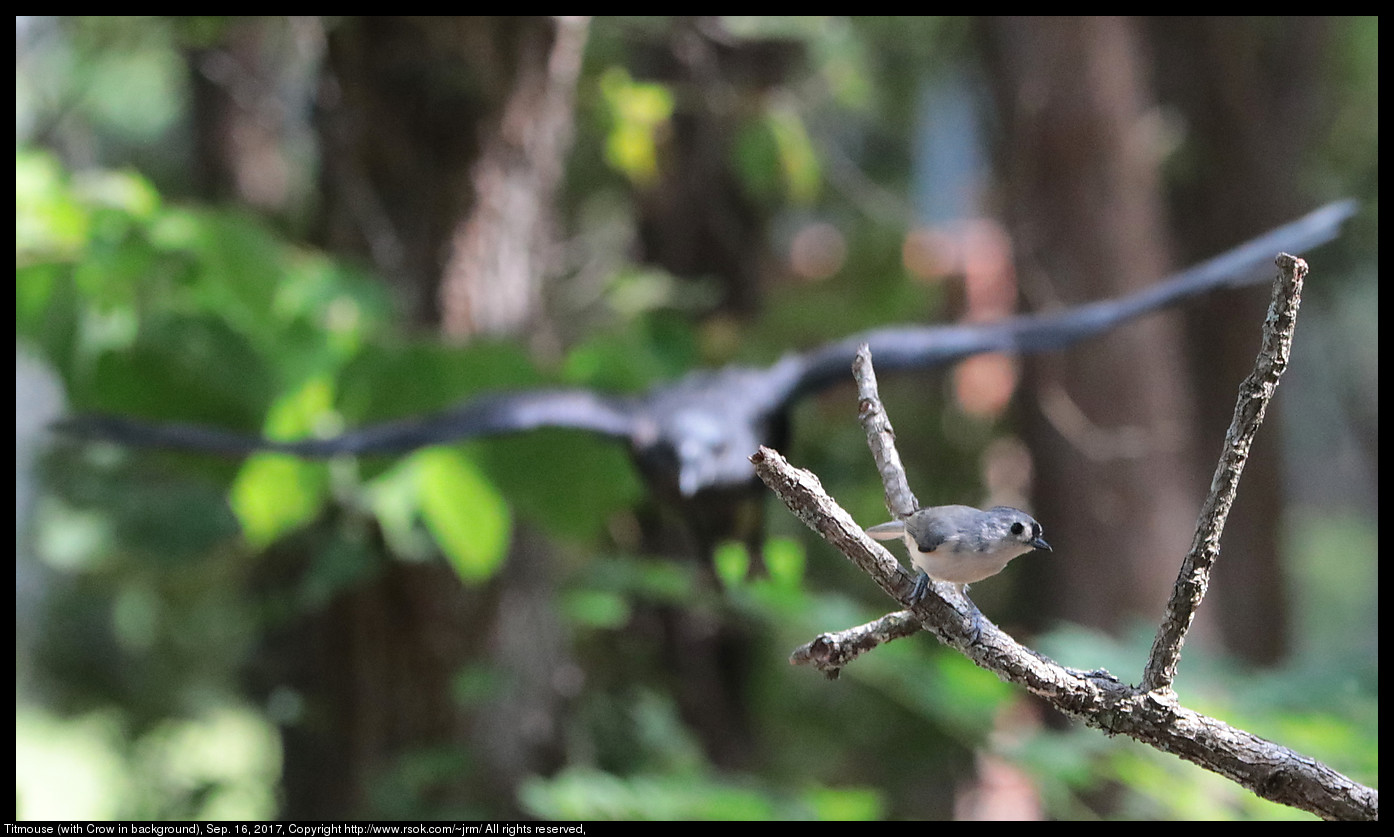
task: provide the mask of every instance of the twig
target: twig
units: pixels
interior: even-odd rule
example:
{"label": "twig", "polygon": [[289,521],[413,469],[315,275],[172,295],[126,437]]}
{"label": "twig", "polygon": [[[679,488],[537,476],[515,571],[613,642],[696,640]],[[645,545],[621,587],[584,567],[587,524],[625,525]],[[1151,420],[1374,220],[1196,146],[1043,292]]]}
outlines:
{"label": "twig", "polygon": [[859,420],[867,436],[869,445],[885,488],[887,509],[894,517],[903,518],[919,509],[918,502],[909,488],[904,469],[894,444],[894,431],[880,399],[876,377],[871,361],[869,345],[864,342],[859,346],[852,367],[859,394]]}
{"label": "twig", "polygon": [[1142,686],[1147,690],[1171,689],[1185,636],[1208,586],[1211,569],[1219,555],[1221,535],[1256,434],[1280,379],[1288,364],[1303,284],[1308,271],[1306,262],[1282,252],[1276,259],[1279,271],[1264,324],[1262,345],[1253,370],[1241,385],[1234,415],[1226,434],[1224,448],[1213,477],[1210,491],[1203,505],[1192,546],[1184,560],[1145,667]]}
{"label": "twig", "polygon": [[[1194,592],[1174,595],[1168,619],[1154,649],[1157,665],[1149,663],[1148,676],[1160,679],[1155,688],[1127,686],[1103,669],[1086,672],[1068,668],[1022,645],[984,620],[981,638],[974,643],[971,617],[941,595],[927,595],[914,607],[844,631],[824,633],[792,654],[791,663],[811,663],[834,678],[842,666],[883,642],[909,635],[917,623],[1006,681],[1019,684],[1064,713],[1111,734],[1124,734],[1223,775],[1262,797],[1331,819],[1378,819],[1378,792],[1355,782],[1322,763],[1180,705],[1169,684],[1184,633],[1205,586],[1218,539],[1250,443],[1290,351],[1293,319],[1306,264],[1285,254],[1279,257],[1281,273],[1265,327],[1264,349],[1255,370],[1241,390],[1240,404],[1191,555],[1187,556],[1178,585]],[[778,453],[763,446],[751,459],[759,476],[795,514],[870,575],[891,596],[905,604],[912,581],[892,556],[864,533],[809,472],[794,468]],[[873,450],[887,448],[877,455],[878,468],[888,477],[887,502],[896,511],[904,497],[891,484],[898,470],[889,423],[883,419],[868,358],[864,361],[869,388],[861,391],[861,412]]]}
{"label": "twig", "polygon": [[920,622],[908,609],[891,613],[869,623],[842,631],[821,634],[809,643],[799,647],[790,655],[790,663],[794,665],[811,664],[833,680],[838,679],[841,668],[863,653],[888,641],[910,636],[923,630]]}

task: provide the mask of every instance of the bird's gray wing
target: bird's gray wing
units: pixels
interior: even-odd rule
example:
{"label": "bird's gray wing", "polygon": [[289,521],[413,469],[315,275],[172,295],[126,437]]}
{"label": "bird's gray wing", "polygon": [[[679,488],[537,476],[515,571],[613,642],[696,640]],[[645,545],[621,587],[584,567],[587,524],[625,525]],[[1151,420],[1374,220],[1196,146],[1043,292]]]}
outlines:
{"label": "bird's gray wing", "polygon": [[280,441],[200,425],[150,422],[110,415],[88,414],[72,416],[54,423],[53,429],[69,437],[110,442],[136,447],[172,449],[240,456],[260,451],[282,452],[308,458],[322,458],[342,454],[394,454],[470,438],[509,434],[547,427],[575,429],[628,440],[634,433],[636,408],[632,399],[604,396],[584,389],[519,392],[482,396],[440,413],[364,427],[332,438]]}
{"label": "bird's gray wing", "polygon": [[1332,203],[1210,259],[1128,295],[1053,312],[1020,316],[983,324],[883,328],[857,334],[802,355],[791,355],[782,360],[781,382],[788,402],[846,379],[859,344],[868,343],[878,370],[921,369],[947,364],[975,354],[987,352],[1033,353],[1060,349],[1108,331],[1128,321],[1214,289],[1254,284],[1272,279],[1272,259],[1281,251],[1302,252],[1336,238],[1342,223],[1354,214],[1357,205],[1352,199]]}

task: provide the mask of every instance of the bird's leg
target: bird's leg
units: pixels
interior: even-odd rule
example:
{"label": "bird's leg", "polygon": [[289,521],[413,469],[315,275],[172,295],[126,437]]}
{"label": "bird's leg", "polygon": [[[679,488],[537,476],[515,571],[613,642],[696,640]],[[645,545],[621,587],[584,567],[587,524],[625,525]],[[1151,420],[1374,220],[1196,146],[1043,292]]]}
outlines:
{"label": "bird's leg", "polygon": [[[983,615],[976,605],[966,595],[967,585],[954,585],[969,610],[972,618],[970,644],[977,644],[981,637],[983,626]],[[912,606],[918,604],[928,589],[930,580],[927,574],[922,571],[917,575],[909,597],[908,603]]]}
{"label": "bird's leg", "polygon": [[971,636],[969,644],[977,644],[981,638],[983,626],[983,616],[980,610],[976,605],[966,594],[969,585],[964,584],[962,585],[955,585],[963,600],[970,610],[972,622],[971,627]]}
{"label": "bird's leg", "polygon": [[928,588],[929,578],[925,572],[920,571],[916,577],[912,590],[909,597],[909,603],[913,606],[919,603]]}
{"label": "bird's leg", "polygon": [[969,605],[972,611],[972,634],[970,640],[970,644],[975,645],[980,641],[983,628],[983,617],[980,610],[969,600]]}

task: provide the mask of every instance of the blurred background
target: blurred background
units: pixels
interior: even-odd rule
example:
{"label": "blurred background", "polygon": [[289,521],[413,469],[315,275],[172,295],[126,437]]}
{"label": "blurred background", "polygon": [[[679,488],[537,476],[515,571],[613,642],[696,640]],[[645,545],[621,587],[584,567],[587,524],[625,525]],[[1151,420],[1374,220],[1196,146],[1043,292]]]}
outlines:
{"label": "blurred background", "polygon": [[[43,428],[64,412],[101,411],[296,439],[439,409],[481,392],[563,385],[627,394],[732,362],[757,366],[873,326],[987,320],[1123,294],[1337,198],[1357,197],[1362,210],[1338,241],[1313,252],[1292,364],[1257,440],[1176,685],[1183,703],[1377,785],[1377,21],[1373,18],[245,18],[17,17],[17,613],[17,818],[1305,818],[1176,758],[1075,725],[924,635],[878,648],[831,681],[786,661],[793,647],[897,607],[769,497],[737,538],[707,548],[642,480],[621,444],[576,431],[549,430],[433,448],[410,455],[310,463],[268,454],[242,460],[61,442]],[[989,619],[1060,662],[1136,681],[1193,528],[1243,379],[1253,363],[1269,291],[1263,286],[1208,296],[1062,353],[1032,357],[980,356],[948,369],[882,375],[882,392],[920,502],[1022,505],[1041,521],[1055,552],[1027,556],[972,592]],[[848,382],[797,403],[786,451],[866,526],[887,518]]]}

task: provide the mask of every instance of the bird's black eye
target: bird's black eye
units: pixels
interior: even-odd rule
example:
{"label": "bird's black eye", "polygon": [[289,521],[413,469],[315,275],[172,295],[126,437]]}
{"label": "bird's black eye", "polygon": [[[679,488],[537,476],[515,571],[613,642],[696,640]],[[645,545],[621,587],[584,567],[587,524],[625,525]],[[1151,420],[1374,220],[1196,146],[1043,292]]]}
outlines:
{"label": "bird's black eye", "polygon": [[1013,522],[1010,527],[1011,534],[1015,536],[1020,536],[1025,529],[1024,525],[1020,522]]}

